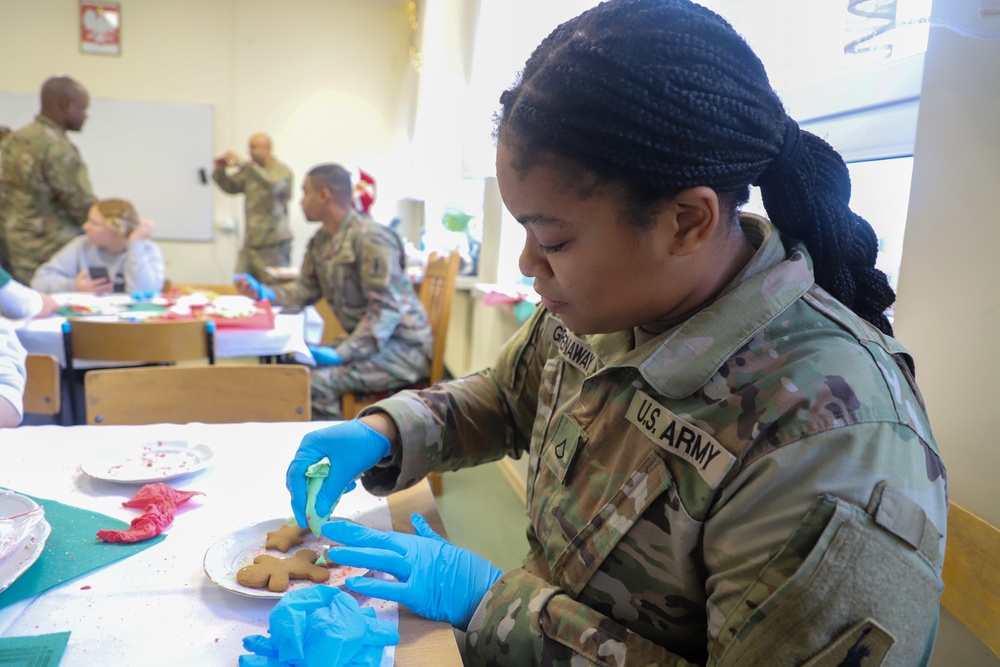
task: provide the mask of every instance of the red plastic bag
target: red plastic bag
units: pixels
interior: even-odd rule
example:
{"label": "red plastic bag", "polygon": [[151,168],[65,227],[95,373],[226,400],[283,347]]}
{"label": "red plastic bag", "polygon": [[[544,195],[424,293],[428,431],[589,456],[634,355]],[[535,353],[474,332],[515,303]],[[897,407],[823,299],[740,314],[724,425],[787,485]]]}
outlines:
{"label": "red plastic bag", "polygon": [[179,491],[164,483],[152,483],[144,486],[130,499],[122,503],[123,507],[144,508],[144,513],[132,521],[129,529],[123,531],[106,529],[98,531],[97,537],[108,542],[130,543],[147,540],[158,535],[172,522],[178,506],[185,504],[192,496],[204,494],[196,491]]}

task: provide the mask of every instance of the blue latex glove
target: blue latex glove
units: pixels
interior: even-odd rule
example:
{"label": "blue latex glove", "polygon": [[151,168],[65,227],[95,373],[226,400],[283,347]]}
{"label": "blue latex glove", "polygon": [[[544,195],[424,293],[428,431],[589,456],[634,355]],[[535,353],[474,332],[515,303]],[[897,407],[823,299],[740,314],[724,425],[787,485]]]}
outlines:
{"label": "blue latex glove", "polygon": [[390,453],[391,444],[387,438],[358,420],[352,420],[307,433],[303,438],[286,472],[286,487],[290,493],[293,513],[299,526],[305,528],[307,524],[306,517],[307,483],[306,470],[326,456],[331,462],[329,472],[316,499],[315,508],[319,516],[327,517],[343,493],[353,487],[353,481]]}
{"label": "blue latex glove", "polygon": [[373,609],[367,608],[362,609],[351,595],[334,587],[320,585],[292,590],[284,595],[271,612],[269,618],[269,636],[254,635],[243,638],[244,648],[254,654],[239,656],[239,667],[325,667],[329,665],[376,666],[380,663],[383,647],[398,644],[399,636],[395,624],[377,619]]}
{"label": "blue latex glove", "polygon": [[274,290],[267,286],[262,284],[254,277],[246,273],[241,273],[234,276],[234,282],[241,278],[245,279],[249,285],[257,294],[257,299],[267,299],[273,301],[275,297],[275,293]]}
{"label": "blue latex glove", "polygon": [[447,621],[460,630],[465,631],[476,609],[489,589],[504,573],[478,555],[453,545],[437,535],[420,515],[414,514],[411,519],[417,535],[377,531],[349,521],[336,520],[326,524],[322,531],[324,536],[346,546],[330,548],[326,558],[336,563],[378,570],[396,576],[398,582],[358,577],[347,578],[347,588],[372,597],[396,601],[428,619]]}
{"label": "blue latex glove", "polygon": [[318,366],[332,366],[341,365],[342,361],[338,353],[333,347],[325,346],[307,346]]}

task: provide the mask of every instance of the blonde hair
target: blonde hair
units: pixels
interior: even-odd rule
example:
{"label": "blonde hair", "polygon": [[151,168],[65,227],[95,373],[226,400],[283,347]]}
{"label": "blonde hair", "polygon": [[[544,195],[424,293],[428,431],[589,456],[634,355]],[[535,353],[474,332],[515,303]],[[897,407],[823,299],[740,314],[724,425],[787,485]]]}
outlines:
{"label": "blonde hair", "polygon": [[127,200],[113,198],[96,201],[95,206],[104,219],[104,225],[111,230],[127,238],[139,225],[139,216],[133,204]]}

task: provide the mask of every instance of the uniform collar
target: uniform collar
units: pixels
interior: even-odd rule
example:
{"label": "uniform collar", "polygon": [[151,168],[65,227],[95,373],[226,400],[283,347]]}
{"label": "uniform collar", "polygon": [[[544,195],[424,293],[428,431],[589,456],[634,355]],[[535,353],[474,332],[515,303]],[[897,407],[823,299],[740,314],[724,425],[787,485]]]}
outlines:
{"label": "uniform collar", "polygon": [[62,134],[66,134],[66,130],[61,126],[57,123],[48,117],[41,114],[35,116],[35,121],[47,126],[61,133]]}
{"label": "uniform collar", "polygon": [[[666,397],[677,399],[687,397],[706,384],[725,362],[757,333],[804,294],[814,283],[811,260],[801,244],[793,243],[787,248],[771,223],[756,216],[743,216],[741,221],[751,241],[759,239],[760,245],[745,269],[716,300],[673,328],[618,358],[613,365],[636,367],[654,390]],[[602,358],[599,349],[607,347],[593,336],[587,339]],[[621,333],[606,336],[621,338]]]}

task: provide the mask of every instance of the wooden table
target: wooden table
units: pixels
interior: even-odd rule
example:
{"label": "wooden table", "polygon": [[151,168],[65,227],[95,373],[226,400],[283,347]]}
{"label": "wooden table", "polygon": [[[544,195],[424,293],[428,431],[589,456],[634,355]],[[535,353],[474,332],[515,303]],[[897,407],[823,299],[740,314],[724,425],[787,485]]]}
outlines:
{"label": "wooden table", "polygon": [[[156,440],[181,440],[209,446],[214,454],[206,469],[166,482],[175,488],[205,492],[177,516],[166,531],[166,539],[145,550],[0,610],[0,637],[68,631],[72,633],[60,667],[120,665],[207,667],[236,664],[243,635],[265,633],[273,599],[245,598],[212,583],[202,569],[208,547],[231,531],[290,514],[283,473],[303,434],[329,424],[304,422],[264,424],[105,426],[36,426],[0,431],[4,453],[0,474],[0,486],[129,521],[139,512],[120,507],[142,484],[119,484],[90,477],[79,466],[100,451],[114,451]],[[452,628],[448,624],[429,621],[399,608],[400,645],[395,648],[395,664],[442,667],[462,665]],[[409,515],[421,512],[438,532],[444,530],[426,481],[387,499],[393,527],[411,532]],[[354,503],[381,503],[360,489],[345,496],[344,505],[356,494]]]}

